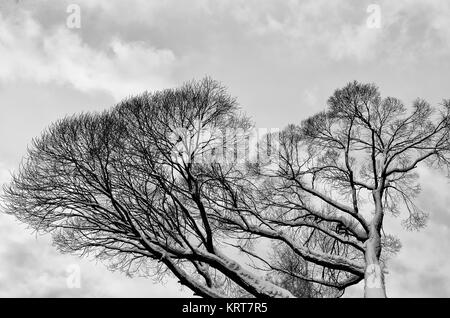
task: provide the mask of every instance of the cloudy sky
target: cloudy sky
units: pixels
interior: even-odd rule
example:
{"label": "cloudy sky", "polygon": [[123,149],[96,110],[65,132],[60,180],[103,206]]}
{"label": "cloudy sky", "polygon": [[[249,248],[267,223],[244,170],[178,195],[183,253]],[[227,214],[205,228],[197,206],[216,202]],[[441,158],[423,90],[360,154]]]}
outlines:
{"label": "cloudy sky", "polygon": [[[151,91],[178,85],[184,81],[209,75],[223,83],[260,128],[280,128],[291,122],[297,123],[323,108],[326,100],[334,90],[353,80],[376,83],[384,96],[396,96],[409,105],[417,96],[436,104],[450,95],[450,2],[446,0],[398,0],[394,1],[306,0],[221,0],[159,1],[139,0],[132,1],[108,0],[1,0],[0,5],[0,185],[8,181],[10,172],[17,168],[30,140],[55,119],[71,113],[109,108],[124,97],[147,90]],[[67,255],[59,255],[53,248],[49,237],[37,237],[11,217],[0,213],[0,296],[46,297],[124,296],[186,296],[189,292],[179,288],[175,281],[167,280],[164,286],[145,278],[129,278],[119,273],[111,273],[101,264]],[[404,247],[389,264],[389,273],[386,278],[388,296],[415,297],[450,296],[450,187],[447,179],[437,172],[420,169],[423,190],[418,203],[430,213],[429,225],[419,232],[407,232],[399,226],[399,220],[389,220],[385,231],[398,234]],[[82,288],[67,288],[74,269],[80,269]],[[80,7],[81,27],[73,29],[74,23],[70,3]],[[362,287],[358,285],[348,289],[346,296],[362,296]],[[374,9],[380,8],[379,26],[373,19]]]}

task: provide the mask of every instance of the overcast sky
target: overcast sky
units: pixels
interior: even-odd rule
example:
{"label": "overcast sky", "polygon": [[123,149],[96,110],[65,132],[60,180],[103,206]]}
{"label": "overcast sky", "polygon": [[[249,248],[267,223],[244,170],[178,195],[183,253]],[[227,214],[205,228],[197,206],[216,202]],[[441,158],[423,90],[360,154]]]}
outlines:
{"label": "overcast sky", "polygon": [[[334,90],[353,80],[377,83],[383,96],[396,96],[409,105],[418,96],[435,105],[445,98],[450,98],[450,2],[446,0],[406,0],[386,1],[314,0],[308,1],[242,0],[136,1],[90,0],[57,1],[33,0],[1,0],[0,5],[0,185],[8,181],[11,171],[17,168],[30,140],[52,121],[67,114],[109,108],[124,97],[147,90],[151,91],[178,85],[184,81],[209,75],[223,83],[260,128],[281,128],[290,123],[297,123],[325,107],[325,102]],[[164,287],[146,278],[130,278],[118,273],[110,273],[102,264],[56,253],[49,237],[37,237],[11,217],[0,213],[0,296],[23,296],[28,297],[67,296],[184,296],[190,294],[180,289],[175,281],[166,281]],[[386,278],[388,297],[450,297],[450,187],[447,179],[437,172],[421,169],[422,191],[418,204],[430,213],[429,225],[419,232],[408,232],[400,227],[400,220],[388,220],[384,231],[397,234],[404,244],[400,253],[390,261]],[[78,4],[81,10],[81,28],[68,28],[68,4]],[[67,278],[75,263],[81,270],[81,288],[68,288]],[[370,4],[376,4],[381,11],[380,28],[366,22],[374,11],[366,12]],[[362,285],[357,285],[347,291],[346,296],[362,296]]]}

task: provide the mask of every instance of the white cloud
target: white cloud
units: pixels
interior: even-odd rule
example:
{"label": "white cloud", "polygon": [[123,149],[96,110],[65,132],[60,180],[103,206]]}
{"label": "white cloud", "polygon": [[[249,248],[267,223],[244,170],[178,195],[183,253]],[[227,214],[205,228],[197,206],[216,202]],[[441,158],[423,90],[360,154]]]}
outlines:
{"label": "white cloud", "polygon": [[377,43],[380,38],[380,31],[377,29],[369,29],[366,25],[356,26],[344,25],[337,36],[335,41],[330,41],[329,47],[331,58],[339,60],[345,58],[352,58],[361,62],[373,59],[377,54]]}
{"label": "white cloud", "polygon": [[433,56],[440,55],[448,55],[450,47],[450,23],[448,17],[450,13],[450,4],[447,0],[381,1],[377,2],[381,11],[381,28],[370,28],[367,24],[367,20],[373,12],[367,12],[369,2],[360,2],[356,4],[326,0],[314,1],[293,1],[286,1],[282,7],[276,3],[277,9],[270,1],[256,8],[255,4],[250,1],[233,3],[230,9],[236,21],[246,26],[246,32],[255,36],[265,37],[276,34],[279,38],[290,40],[291,44],[300,48],[308,48],[309,54],[312,48],[326,53],[331,60],[355,59],[359,62],[373,61],[379,59],[388,59],[392,61],[416,60],[424,54]]}
{"label": "white cloud", "polygon": [[104,90],[109,92],[117,99],[146,90],[160,89],[171,84],[170,77],[172,68],[176,61],[174,54],[169,49],[157,49],[141,42],[127,43],[123,42],[119,39],[110,40],[108,47],[103,50],[94,49],[83,42],[78,33],[63,26],[49,30],[44,30],[38,22],[34,20],[30,13],[23,11],[15,15],[5,17],[0,14],[0,80],[5,81],[32,80],[45,83],[52,82],[59,84],[69,84],[82,91],[95,90]]}
{"label": "white cloud", "polygon": [[303,93],[303,99],[305,104],[308,108],[312,108],[314,109],[319,106],[320,106],[319,101],[320,100],[318,97],[318,88],[316,87],[312,87],[314,88],[304,90]]}
{"label": "white cloud", "polygon": [[[170,49],[157,49],[146,43],[128,43],[123,39],[110,41],[108,50],[97,51],[80,40],[77,31],[72,32],[64,26],[64,22],[58,20],[62,27],[48,30],[39,29],[40,25],[29,17],[22,23],[12,22],[8,19],[0,18],[0,26],[8,28],[1,32],[0,42],[9,35],[13,39],[10,46],[0,46],[4,50],[20,43],[24,54],[40,53],[37,59],[48,72],[35,72],[35,67],[26,72],[21,68],[22,73],[38,73],[42,77],[56,77],[55,73],[63,73],[60,77],[67,78],[67,71],[76,73],[73,80],[81,89],[111,86],[110,90],[127,92],[135,86],[143,87],[141,81],[147,81],[146,88],[151,85],[157,88],[167,83],[173,66],[181,58],[173,54],[182,42],[185,46],[179,51],[182,55],[206,40],[223,40],[222,35],[227,33],[238,39],[247,37],[253,42],[260,40],[278,42],[287,48],[294,49],[299,57],[310,58],[311,51],[332,61],[350,60],[354,59],[358,62],[389,60],[394,63],[400,61],[415,61],[423,56],[449,55],[450,45],[450,3],[445,0],[420,0],[378,1],[381,11],[381,29],[372,29],[367,26],[367,19],[372,13],[367,11],[370,0],[356,3],[326,0],[280,1],[269,0],[262,2],[253,0],[219,1],[194,0],[185,5],[175,1],[95,1],[79,0],[82,12],[82,28],[92,27],[93,32],[102,32],[95,37],[104,36],[103,40],[108,39],[116,32],[130,36],[125,30],[129,27],[137,33],[130,35],[147,41],[148,37],[143,32],[153,35],[157,32],[165,37],[163,41],[158,35],[155,41],[170,42],[174,47]],[[123,65],[140,70],[130,73],[121,81],[121,74],[114,69],[127,68]],[[120,55],[121,51],[115,52],[117,45],[126,47],[130,51],[130,55]],[[129,15],[122,14],[131,8],[140,8]],[[54,58],[57,51],[68,58]],[[40,40],[44,36],[48,40],[43,48]],[[98,17],[101,27],[94,21],[92,17]],[[228,43],[210,43],[212,47]],[[45,13],[40,12],[37,17],[45,17]],[[57,46],[55,54],[49,51]],[[27,29],[22,34],[20,28]],[[106,84],[110,78],[111,84]]]}
{"label": "white cloud", "polygon": [[1,185],[9,180],[10,174],[8,169],[5,164],[0,161],[0,188],[1,186]]}
{"label": "white cloud", "polygon": [[[51,244],[51,240],[49,235],[35,237],[24,225],[15,221],[13,216],[4,215],[0,213],[0,260],[0,297],[189,297],[193,294],[187,289],[181,290],[176,279],[168,278],[163,284],[153,282],[150,278],[140,277],[130,278],[121,273],[110,273],[103,264],[69,255],[60,255]],[[71,273],[68,269],[73,265],[79,266],[81,284],[80,288],[70,288],[67,281]]]}

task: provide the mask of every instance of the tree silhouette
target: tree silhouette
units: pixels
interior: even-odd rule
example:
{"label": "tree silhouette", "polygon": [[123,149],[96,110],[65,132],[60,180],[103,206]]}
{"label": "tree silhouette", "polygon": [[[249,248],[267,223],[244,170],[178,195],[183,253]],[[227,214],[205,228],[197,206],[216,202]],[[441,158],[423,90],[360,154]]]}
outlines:
{"label": "tree silhouette", "polygon": [[38,231],[52,232],[55,244],[60,251],[94,255],[109,262],[110,267],[132,273],[137,271],[162,277],[170,272],[198,295],[205,297],[222,297],[240,289],[253,296],[267,297],[292,296],[289,292],[257,276],[220,251],[228,231],[218,220],[223,210],[219,197],[221,191],[233,190],[235,181],[246,176],[236,168],[237,163],[223,164],[215,163],[214,158],[228,151],[222,149],[222,129],[233,128],[245,131],[249,126],[248,119],[240,115],[236,103],[217,82],[207,78],[199,82],[187,83],[180,88],[166,90],[152,94],[147,93],[125,100],[110,111],[101,113],[76,115],[62,119],[52,125],[38,138],[34,140],[26,158],[11,184],[5,188],[5,210]]}
{"label": "tree silhouette", "polygon": [[[398,216],[402,210],[408,212],[403,224],[407,229],[416,229],[424,226],[427,214],[415,204],[414,199],[420,191],[417,170],[418,165],[423,164],[449,172],[449,146],[450,101],[445,100],[437,111],[423,100],[416,100],[409,111],[398,99],[389,97],[382,99],[375,85],[353,82],[335,92],[328,100],[328,109],[307,119],[299,126],[291,125],[282,132],[280,138],[280,160],[276,169],[267,169],[261,174],[270,180],[265,186],[267,212],[264,218],[267,223],[277,227],[273,230],[259,229],[258,234],[276,237],[294,250],[299,255],[316,266],[310,269],[307,275],[301,273],[296,275],[317,283],[341,289],[356,283],[365,278],[365,297],[386,297],[383,274],[385,259],[400,249],[400,243],[396,237],[382,232],[383,220],[386,215]],[[297,251],[293,242],[303,247]]]}
{"label": "tree silhouette", "polygon": [[334,93],[329,102],[329,110],[311,117],[299,126],[291,125],[280,133],[267,135],[267,149],[258,143],[258,148],[271,155],[263,161],[258,151],[256,164],[247,156],[252,126],[248,118],[241,114],[236,102],[219,83],[205,77],[203,81],[186,83],[182,87],[130,98],[102,113],[86,113],[65,118],[54,123],[38,138],[34,140],[20,168],[4,191],[5,210],[38,231],[51,233],[59,251],[89,255],[105,260],[111,268],[161,277],[172,275],[196,294],[205,297],[253,296],[258,297],[296,297],[340,296],[347,287],[366,278],[366,296],[385,296],[382,268],[384,259],[381,250],[394,252],[400,247],[395,237],[381,234],[383,218],[386,213],[398,214],[402,203],[410,214],[404,224],[411,228],[423,225],[425,214],[412,202],[418,191],[415,169],[422,162],[438,168],[448,167],[449,102],[445,100],[439,113],[422,100],[415,101],[411,115],[399,100],[392,98],[381,99],[375,86],[352,83]]}

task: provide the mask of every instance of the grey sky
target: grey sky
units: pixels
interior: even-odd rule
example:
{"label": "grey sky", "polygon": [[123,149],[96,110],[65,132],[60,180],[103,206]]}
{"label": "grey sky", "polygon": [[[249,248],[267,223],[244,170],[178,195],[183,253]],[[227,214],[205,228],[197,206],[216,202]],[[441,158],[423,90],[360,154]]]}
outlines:
{"label": "grey sky", "polygon": [[[353,80],[376,83],[384,96],[396,96],[408,104],[419,96],[434,104],[450,96],[450,3],[446,0],[351,1],[318,0],[312,1],[239,0],[143,1],[81,0],[76,1],[36,0],[5,0],[0,3],[0,184],[9,180],[9,171],[17,168],[30,140],[55,119],[76,112],[106,109],[127,96],[146,90],[154,90],[177,85],[187,80],[208,75],[222,82],[238,100],[244,111],[252,117],[258,128],[282,127],[289,123],[297,123],[325,107],[325,102],[334,90]],[[0,214],[0,296],[186,296],[172,280],[164,289],[145,278],[130,279],[117,273],[111,274],[103,265],[56,253],[47,237],[36,237],[10,217]],[[388,296],[450,296],[450,238],[449,183],[441,174],[423,169],[421,175],[423,191],[418,202],[431,214],[428,226],[419,232],[407,232],[398,225],[400,220],[388,221],[385,231],[398,234],[404,247],[391,262],[386,280]],[[66,285],[67,265],[81,264],[82,289],[68,289]],[[77,3],[81,9],[81,29],[69,29],[66,25],[67,5]],[[366,21],[370,14],[366,10],[370,4],[378,4],[381,10],[381,28],[368,28]],[[346,296],[362,296],[360,285],[347,290]]]}

